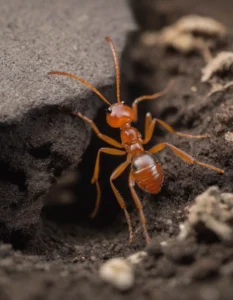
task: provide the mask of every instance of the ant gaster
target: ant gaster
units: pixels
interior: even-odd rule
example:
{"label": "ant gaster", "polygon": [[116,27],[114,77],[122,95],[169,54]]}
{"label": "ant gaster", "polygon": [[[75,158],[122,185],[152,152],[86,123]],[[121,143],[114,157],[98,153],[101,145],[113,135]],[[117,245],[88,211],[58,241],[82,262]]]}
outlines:
{"label": "ant gaster", "polygon": [[126,161],[120,164],[113,172],[110,177],[110,184],[120,206],[123,210],[128,224],[129,232],[129,242],[131,242],[133,237],[131,222],[126,206],[125,202],[113,182],[117,178],[124,172],[129,165],[131,165],[128,182],[131,193],[136,206],[139,212],[140,218],[143,228],[144,235],[147,243],[149,243],[150,239],[147,229],[145,218],[140,200],[135,190],[135,182],[142,190],[154,194],[160,193],[164,178],[163,172],[160,164],[153,154],[158,153],[167,147],[176,155],[188,164],[197,164],[224,174],[223,170],[208,164],[200,162],[178,148],[166,142],[160,143],[146,151],[143,146],[151,140],[156,123],[160,124],[163,128],[170,132],[179,136],[190,138],[195,138],[199,139],[207,137],[207,135],[202,135],[194,136],[189,134],[177,132],[169,125],[160,119],[152,118],[150,113],[146,113],[145,124],[145,132],[143,138],[136,128],[132,127],[130,123],[138,121],[138,104],[144,100],[155,99],[165,94],[168,89],[151,95],[145,95],[135,99],[131,107],[127,106],[121,101],[120,94],[120,72],[117,54],[115,47],[110,37],[104,38],[110,45],[114,57],[116,76],[116,87],[117,103],[111,104],[97,89],[84,79],[65,72],[49,72],[50,75],[63,75],[78,80],[98,95],[103,101],[109,105],[106,114],[106,120],[109,126],[120,129],[121,143],[101,133],[94,122],[79,112],[72,113],[88,122],[98,137],[115,148],[100,148],[97,155],[93,176],[91,182],[96,184],[97,192],[95,207],[91,215],[91,219],[95,217],[99,209],[101,194],[100,186],[98,181],[100,168],[100,154],[103,153],[120,156],[127,155]]}

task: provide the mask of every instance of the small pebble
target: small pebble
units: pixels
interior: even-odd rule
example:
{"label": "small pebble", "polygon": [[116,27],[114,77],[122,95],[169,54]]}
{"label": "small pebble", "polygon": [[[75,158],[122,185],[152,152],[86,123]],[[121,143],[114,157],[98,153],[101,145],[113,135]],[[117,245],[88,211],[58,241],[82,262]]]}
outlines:
{"label": "small pebble", "polygon": [[184,223],[180,223],[179,226],[180,231],[178,236],[177,239],[181,241],[185,240],[190,234],[191,230],[190,225],[189,226],[188,222]]}
{"label": "small pebble", "polygon": [[192,86],[191,89],[192,92],[196,93],[198,91],[196,86]]}
{"label": "small pebble", "polygon": [[159,244],[163,247],[166,247],[168,245],[167,241],[163,241]]}
{"label": "small pebble", "polygon": [[133,285],[135,280],[134,275],[133,267],[127,260],[120,258],[113,258],[104,263],[100,268],[99,273],[100,278],[104,281],[108,282],[116,288],[122,291],[126,291],[130,289]]}
{"label": "small pebble", "polygon": [[35,265],[35,269],[42,271],[48,272],[50,269],[50,267],[48,263],[40,262]]}
{"label": "small pebble", "polygon": [[227,132],[225,135],[225,140],[231,142],[233,142],[233,133],[231,132]]}
{"label": "small pebble", "polygon": [[4,258],[10,255],[13,250],[11,245],[9,244],[1,244],[0,247],[0,257],[3,258]]}
{"label": "small pebble", "polygon": [[98,259],[94,256],[91,256],[90,259],[93,263],[94,262]]}
{"label": "small pebble", "polygon": [[147,253],[144,251],[141,251],[137,252],[127,257],[127,261],[134,265],[137,264],[139,264],[143,259],[143,258],[147,256]]}
{"label": "small pebble", "polygon": [[9,258],[5,258],[0,260],[0,267],[4,267],[3,268],[11,266],[14,264],[13,260],[10,256]]}

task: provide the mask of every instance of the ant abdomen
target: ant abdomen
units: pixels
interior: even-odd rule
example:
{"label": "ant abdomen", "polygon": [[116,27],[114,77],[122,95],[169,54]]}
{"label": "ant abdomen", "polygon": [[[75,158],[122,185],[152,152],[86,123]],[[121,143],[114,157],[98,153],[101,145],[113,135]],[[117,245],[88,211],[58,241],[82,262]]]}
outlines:
{"label": "ant abdomen", "polygon": [[143,190],[152,194],[156,194],[159,193],[163,184],[164,177],[162,169],[160,164],[158,161],[155,156],[154,156],[148,152],[145,152],[133,158],[131,168],[132,174],[138,186]]}

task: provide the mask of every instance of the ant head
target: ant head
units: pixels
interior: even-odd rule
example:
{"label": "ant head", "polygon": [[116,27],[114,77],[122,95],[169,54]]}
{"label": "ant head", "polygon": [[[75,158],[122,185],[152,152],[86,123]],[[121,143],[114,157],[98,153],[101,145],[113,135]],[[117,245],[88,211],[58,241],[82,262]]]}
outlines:
{"label": "ant head", "polygon": [[106,120],[109,125],[114,128],[120,128],[127,124],[132,122],[134,118],[134,113],[131,107],[125,105],[123,101],[120,101],[120,71],[118,59],[115,47],[110,37],[106,37],[105,39],[109,44],[111,48],[114,60],[116,75],[116,85],[117,103],[114,104],[109,106],[107,110]]}
{"label": "ant head", "polygon": [[114,128],[120,128],[127,124],[132,122],[134,118],[134,114],[132,108],[124,104],[124,102],[120,102],[112,105],[107,108],[106,113],[106,120],[109,125]]}
{"label": "ant head", "polygon": [[131,107],[128,106],[123,103],[125,102],[121,102],[120,97],[120,71],[118,59],[115,47],[110,37],[106,37],[105,39],[109,44],[111,48],[114,60],[116,75],[116,91],[117,101],[115,104],[111,104],[94,86],[84,79],[69,73],[63,72],[53,71],[48,73],[48,74],[53,75],[60,75],[69,77],[74,79],[77,80],[82,83],[90,89],[102,99],[105,103],[109,105],[109,107],[107,110],[107,117],[106,115],[107,122],[110,126],[114,128],[118,128],[122,127],[128,123],[132,122],[134,118],[134,113]]}

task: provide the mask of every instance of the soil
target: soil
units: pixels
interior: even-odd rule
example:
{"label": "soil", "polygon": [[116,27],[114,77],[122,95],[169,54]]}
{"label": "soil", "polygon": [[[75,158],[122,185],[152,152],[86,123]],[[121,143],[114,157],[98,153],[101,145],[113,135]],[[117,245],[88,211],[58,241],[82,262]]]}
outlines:
{"label": "soil", "polygon": [[[31,181],[33,196],[25,191],[26,178],[19,172],[9,172],[3,166],[2,181],[12,182],[7,195],[8,203],[1,201],[1,227],[0,236],[3,243],[0,246],[0,300],[17,299],[22,300],[39,299],[114,299],[195,299],[212,300],[232,299],[233,253],[232,243],[221,242],[216,239],[207,242],[208,236],[199,241],[194,238],[184,241],[177,241],[176,237],[179,232],[179,224],[185,220],[187,212],[186,208],[195,198],[210,186],[217,185],[222,192],[232,192],[233,170],[233,151],[232,142],[225,140],[225,133],[233,131],[232,93],[230,89],[208,97],[210,86],[200,82],[201,70],[205,64],[203,58],[197,53],[186,55],[159,47],[149,47],[142,44],[140,39],[144,29],[129,33],[121,61],[125,99],[132,99],[140,94],[151,93],[165,88],[170,79],[174,79],[175,83],[167,95],[160,99],[140,105],[140,117],[138,128],[143,131],[145,112],[151,111],[154,116],[167,122],[177,130],[194,134],[209,134],[210,138],[201,140],[188,139],[174,136],[156,127],[151,144],[166,141],[177,146],[199,160],[216,166],[225,170],[224,176],[199,166],[191,166],[184,163],[166,149],[157,156],[163,167],[165,178],[164,186],[160,194],[154,196],[138,191],[141,197],[152,241],[150,246],[146,247],[141,228],[138,214],[131,200],[127,186],[127,175],[116,181],[128,205],[134,232],[133,244],[128,245],[128,231],[126,221],[109,187],[108,179],[111,172],[122,160],[104,157],[102,161],[101,185],[103,197],[99,214],[95,220],[90,221],[88,215],[93,208],[95,197],[95,188],[89,183],[92,173],[97,149],[103,144],[93,135],[90,144],[77,168],[61,176],[59,181],[50,188],[44,185],[46,172],[41,174]],[[121,292],[101,280],[98,275],[99,266],[108,259],[114,257],[125,257],[145,248],[149,255],[136,268],[136,282],[128,292]],[[230,15],[233,7],[232,1],[215,1],[209,12],[207,2],[190,1],[190,7],[183,1],[178,1],[175,13],[171,8],[167,11],[175,16],[179,8],[186,13],[194,12],[207,13],[223,22],[226,18],[227,26],[233,25]],[[115,130],[107,129],[104,118],[105,112],[101,110],[94,119],[101,130],[118,138],[119,133]],[[32,152],[31,169],[36,168],[36,160],[51,156],[49,146]],[[58,178],[67,167],[65,162],[55,156],[53,169],[57,170]],[[220,51],[233,49],[233,41],[231,32],[225,44],[214,50],[214,54]],[[113,86],[106,89],[111,99],[115,99]],[[163,21],[160,27],[170,24],[169,14]],[[227,11],[218,8],[224,4],[228,7]],[[66,153],[72,152],[72,147],[66,146]],[[158,0],[158,15],[161,3]],[[166,248],[160,245],[167,241]],[[166,14],[166,4],[162,14]],[[44,160],[44,170],[48,170]],[[13,201],[16,193],[18,201]],[[15,163],[19,163],[16,154]]]}

